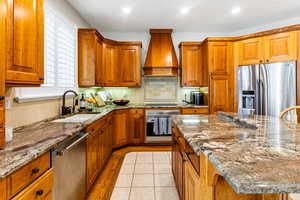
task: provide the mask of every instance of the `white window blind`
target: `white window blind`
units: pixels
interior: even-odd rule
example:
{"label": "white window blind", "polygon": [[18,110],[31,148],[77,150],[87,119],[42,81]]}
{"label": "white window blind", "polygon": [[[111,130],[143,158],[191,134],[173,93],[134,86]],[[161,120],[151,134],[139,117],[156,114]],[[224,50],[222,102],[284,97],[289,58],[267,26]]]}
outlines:
{"label": "white window blind", "polygon": [[50,9],[47,9],[45,16],[45,55],[46,59],[45,66],[45,82],[44,86],[53,87],[61,87],[66,88],[70,87],[75,87],[75,65],[76,43],[76,27],[69,23],[67,23]]}
{"label": "white window blind", "polygon": [[42,87],[36,88],[17,88],[16,93],[16,97],[18,100],[18,102],[24,102],[37,100],[42,99],[50,99],[58,97],[62,95],[64,91],[70,89],[77,90],[77,81],[76,77],[77,73],[76,63],[77,49],[77,26],[54,11],[56,10],[51,7],[47,6],[45,8],[44,35],[45,33],[45,63],[44,67],[45,73],[45,79],[44,83]]}

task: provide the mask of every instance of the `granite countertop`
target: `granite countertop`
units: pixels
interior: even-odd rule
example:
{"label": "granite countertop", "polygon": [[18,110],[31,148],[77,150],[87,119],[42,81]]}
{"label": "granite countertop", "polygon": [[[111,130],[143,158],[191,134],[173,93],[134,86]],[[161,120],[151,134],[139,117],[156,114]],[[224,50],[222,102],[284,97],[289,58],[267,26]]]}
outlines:
{"label": "granite countertop", "polygon": [[95,114],[91,119],[87,120],[83,123],[56,123],[50,122],[55,119],[48,120],[23,127],[20,127],[14,130],[14,137],[12,142],[8,143],[4,149],[0,151],[0,179],[5,177],[28,163],[34,159],[50,150],[55,148],[59,143],[83,130],[88,125],[105,116],[114,110],[120,109],[137,108],[166,108],[164,107],[173,108],[196,108],[209,107],[207,106],[199,106],[186,104],[172,105],[167,106],[165,105],[160,105],[130,104],[126,106],[117,106],[111,105],[95,109],[95,112],[100,112],[99,114]]}
{"label": "granite countertop", "polygon": [[300,193],[300,126],[296,124],[286,122],[274,117],[260,116],[245,117],[232,113],[219,113],[216,115],[179,115],[173,116],[173,121],[197,155],[204,153],[213,164],[219,173],[224,177],[237,193]]}

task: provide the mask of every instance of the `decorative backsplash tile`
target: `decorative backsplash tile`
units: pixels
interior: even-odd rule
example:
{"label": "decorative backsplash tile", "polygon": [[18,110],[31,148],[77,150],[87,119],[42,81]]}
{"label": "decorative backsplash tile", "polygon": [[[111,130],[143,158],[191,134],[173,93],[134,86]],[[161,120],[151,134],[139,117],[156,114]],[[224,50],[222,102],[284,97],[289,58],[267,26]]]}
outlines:
{"label": "decorative backsplash tile", "polygon": [[145,78],[144,84],[145,90],[145,96],[144,101],[147,102],[177,102],[177,94],[178,82],[177,78],[163,77],[153,77],[149,78]]}

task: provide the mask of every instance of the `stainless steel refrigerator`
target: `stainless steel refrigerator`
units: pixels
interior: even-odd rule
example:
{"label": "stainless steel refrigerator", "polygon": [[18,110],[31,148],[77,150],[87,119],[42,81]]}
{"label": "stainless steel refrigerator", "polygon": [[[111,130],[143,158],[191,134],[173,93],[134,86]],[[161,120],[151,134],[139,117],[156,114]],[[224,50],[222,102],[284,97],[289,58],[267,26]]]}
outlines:
{"label": "stainless steel refrigerator", "polygon": [[283,62],[263,64],[259,64],[246,66],[242,66],[238,67],[237,75],[238,89],[238,112],[242,114],[253,114],[274,116],[278,116],[281,111],[291,106],[296,105],[296,62]]}

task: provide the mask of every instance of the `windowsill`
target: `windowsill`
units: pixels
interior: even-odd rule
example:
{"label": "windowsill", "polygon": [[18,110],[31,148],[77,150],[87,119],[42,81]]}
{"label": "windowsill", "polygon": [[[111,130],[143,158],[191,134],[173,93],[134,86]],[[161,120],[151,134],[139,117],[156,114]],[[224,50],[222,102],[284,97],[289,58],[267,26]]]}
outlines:
{"label": "windowsill", "polygon": [[[33,102],[44,101],[60,99],[62,99],[62,95],[54,95],[50,96],[40,96],[24,97],[16,97],[14,98],[14,102],[19,103],[17,104],[26,103]],[[72,94],[68,94],[70,95],[66,95],[66,98],[71,98],[75,96]]]}

